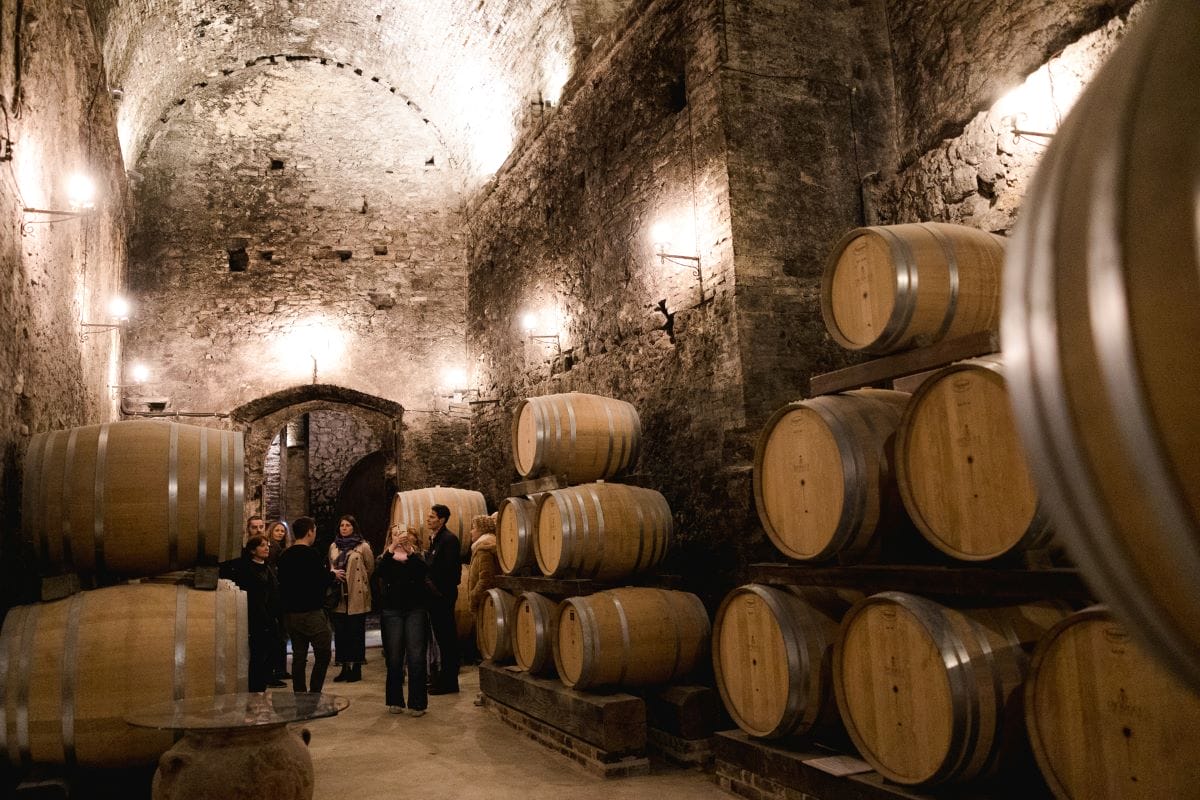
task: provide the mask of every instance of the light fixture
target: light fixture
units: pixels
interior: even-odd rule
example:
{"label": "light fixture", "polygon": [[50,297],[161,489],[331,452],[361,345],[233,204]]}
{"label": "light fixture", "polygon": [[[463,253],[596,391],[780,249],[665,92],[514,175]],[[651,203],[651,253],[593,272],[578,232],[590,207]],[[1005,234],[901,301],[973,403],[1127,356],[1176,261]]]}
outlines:
{"label": "light fixture", "polygon": [[663,264],[669,263],[690,268],[697,279],[702,303],[704,298],[703,278],[701,260],[699,256],[673,253],[669,252],[672,248],[672,236],[670,228],[664,223],[657,223],[650,229],[655,253]]}
{"label": "light fixture", "polygon": [[1002,127],[1006,128],[1012,133],[1014,141],[1018,141],[1022,138],[1031,137],[1037,137],[1045,139],[1052,139],[1056,135],[1052,132],[1040,131],[1022,128],[1022,122],[1027,116],[1022,113],[1016,113],[1002,117],[1001,122]]}
{"label": "light fixture", "polygon": [[26,217],[33,215],[48,217],[45,219],[25,220],[22,225],[22,235],[28,235],[35,224],[50,224],[80,217],[91,213],[95,206],[96,187],[93,181],[86,175],[75,173],[68,178],[66,189],[69,209],[46,209],[26,206],[22,209]]}
{"label": "light fixture", "polygon": [[540,323],[539,315],[533,312],[526,312],[522,317],[522,328],[530,342],[537,342],[545,346],[553,345],[556,354],[561,354],[561,343],[559,333],[545,333],[539,334],[535,332]]}
{"label": "light fixture", "polygon": [[102,323],[90,322],[81,322],[81,339],[86,340],[90,333],[100,330],[108,330],[119,329],[128,323],[131,310],[131,306],[128,300],[121,296],[114,296],[109,303],[108,310],[109,318],[115,321]]}
{"label": "light fixture", "polygon": [[132,383],[110,384],[108,388],[118,390],[145,386],[150,377],[150,371],[146,365],[140,362],[135,362],[129,368],[127,373]]}

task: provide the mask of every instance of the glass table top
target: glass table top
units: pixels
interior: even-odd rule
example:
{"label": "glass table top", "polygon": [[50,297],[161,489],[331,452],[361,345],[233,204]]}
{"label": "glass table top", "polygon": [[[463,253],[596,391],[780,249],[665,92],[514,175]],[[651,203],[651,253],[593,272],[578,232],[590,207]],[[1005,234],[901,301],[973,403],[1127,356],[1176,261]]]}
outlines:
{"label": "glass table top", "polygon": [[349,699],[341,696],[318,693],[277,692],[273,693],[244,693],[202,697],[192,697],[138,709],[125,715],[125,722],[140,727],[177,730],[224,730],[275,725],[334,716],[349,706]]}

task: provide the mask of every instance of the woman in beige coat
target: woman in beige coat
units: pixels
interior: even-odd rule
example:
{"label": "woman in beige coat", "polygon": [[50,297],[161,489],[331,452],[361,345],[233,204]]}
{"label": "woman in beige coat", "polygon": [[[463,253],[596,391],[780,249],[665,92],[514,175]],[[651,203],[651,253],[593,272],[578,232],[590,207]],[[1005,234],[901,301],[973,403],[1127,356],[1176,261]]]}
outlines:
{"label": "woman in beige coat", "polygon": [[497,552],[496,521],[493,516],[481,515],[473,518],[470,530],[471,542],[471,555],[466,587],[473,619],[485,592],[496,585],[495,578],[499,571]]}
{"label": "woman in beige coat", "polygon": [[355,517],[343,514],[339,522],[338,536],[330,546],[329,558],[341,592],[340,600],[331,614],[337,663],[341,666],[341,672],[332,680],[336,681],[355,682],[361,680],[361,668],[365,660],[365,639],[366,617],[371,608],[371,594],[370,579],[374,569],[374,556],[369,544],[361,536]]}

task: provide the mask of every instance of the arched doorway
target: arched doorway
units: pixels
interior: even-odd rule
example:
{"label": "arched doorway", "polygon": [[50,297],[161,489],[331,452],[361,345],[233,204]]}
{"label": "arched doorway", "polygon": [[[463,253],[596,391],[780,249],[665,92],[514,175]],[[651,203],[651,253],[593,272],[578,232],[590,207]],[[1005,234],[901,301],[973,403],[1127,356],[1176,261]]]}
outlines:
{"label": "arched doorway", "polygon": [[[353,512],[372,539],[383,537],[374,518],[386,514],[390,498],[386,486],[395,487],[403,408],[394,402],[341,387],[319,384],[297,387],[260,398],[235,409],[231,415],[245,430],[247,481],[247,513],[292,520],[301,515],[313,516],[318,522],[319,541],[330,541],[335,534],[338,515]],[[343,496],[343,486],[351,476],[360,488],[350,508],[351,495]]]}

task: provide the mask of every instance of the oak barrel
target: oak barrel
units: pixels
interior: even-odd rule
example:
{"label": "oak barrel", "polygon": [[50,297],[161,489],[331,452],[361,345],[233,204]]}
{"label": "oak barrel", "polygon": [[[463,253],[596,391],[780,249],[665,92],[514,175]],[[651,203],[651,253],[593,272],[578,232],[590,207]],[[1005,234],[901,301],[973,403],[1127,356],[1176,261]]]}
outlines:
{"label": "oak barrel", "polygon": [[172,732],[131,727],[122,720],[125,714],[144,707],[183,698],[247,692],[249,663],[247,611],[245,593],[223,579],[215,591],[197,591],[178,584],[128,584],[79,593],[60,601],[11,608],[0,633],[0,746],[12,764],[32,763],[108,767],[151,765],[173,744]]}
{"label": "oak barrel", "polygon": [[821,560],[839,556],[856,556],[869,548],[878,529],[898,526],[905,520],[892,469],[890,451],[893,437],[909,398],[907,393],[884,390],[864,389],[791,403],[775,412],[765,425],[756,445],[753,482],[757,513],[770,539],[783,554],[797,560]]}
{"label": "oak barrel", "polygon": [[613,477],[630,468],[637,460],[641,439],[641,425],[637,410],[629,403],[609,397],[573,392],[524,399],[513,413],[512,446],[515,467],[521,476],[528,478],[546,474],[563,475],[571,485]]}
{"label": "oak barrel", "polygon": [[498,507],[497,526],[497,557],[500,568],[504,574],[509,575],[523,571],[529,567],[536,567],[535,551],[537,517],[535,501],[524,497],[511,497],[503,499]]}
{"label": "oak barrel", "polygon": [[585,689],[602,686],[635,687],[668,683],[687,675],[708,653],[710,625],[706,610],[698,597],[691,593],[648,588],[620,588],[565,600],[559,607],[558,631],[554,648],[555,663],[561,680],[568,688]]}
{"label": "oak barrel", "polygon": [[1049,786],[1060,800],[1103,798],[1146,800],[1194,796],[1200,786],[1200,747],[1196,735],[1196,723],[1200,716],[1200,697],[1149,655],[1101,605],[1076,613],[1059,623],[1040,642],[1034,654],[1025,691],[1026,721],[1034,754]]}
{"label": "oak barrel", "polygon": [[390,515],[390,525],[417,528],[422,548],[428,548],[430,539],[426,519],[433,504],[442,504],[449,508],[451,516],[446,522],[447,529],[459,537],[461,557],[468,557],[470,550],[469,531],[474,517],[487,514],[487,503],[482,493],[472,490],[439,486],[398,492],[393,499]]}
{"label": "oak barrel", "polygon": [[44,569],[59,568],[88,574],[142,577],[188,568],[209,559],[221,561],[235,557],[241,552],[244,508],[244,454],[242,433],[156,420],[130,420],[33,435],[24,461],[22,523],[24,536],[37,548]]}
{"label": "oak barrel", "polygon": [[862,600],[845,615],[834,655],[834,689],[844,725],[862,755],[883,776],[900,784],[930,786],[1015,771],[1023,740],[1019,702],[1009,702],[1020,687],[1028,668],[1026,650],[1068,613],[1066,609],[1048,601],[1004,608],[954,610],[926,599],[898,592],[885,592]]}
{"label": "oak barrel", "polygon": [[957,559],[969,561],[986,560],[1047,544],[1050,539],[1049,519],[1040,503],[1018,435],[1007,389],[1002,359],[993,356],[956,363],[925,380],[913,394],[897,432],[895,452],[897,482],[907,513],[923,536],[938,549]]}
{"label": "oak barrel", "polygon": [[515,624],[512,637],[514,657],[518,666],[534,675],[554,673],[553,644],[557,634],[558,603],[536,592],[526,592],[517,597],[514,610]]}
{"label": "oak barrel", "polygon": [[671,511],[663,495],[654,490],[620,484],[594,483],[547,492],[538,498],[537,517],[536,561],[542,572],[551,577],[573,576],[601,580],[615,580],[646,571],[660,563],[669,547],[673,528]]}
{"label": "oak barrel", "polygon": [[476,644],[483,659],[497,663],[512,661],[513,656],[512,638],[515,619],[514,615],[515,597],[510,593],[502,589],[494,588],[486,591],[481,599],[476,616]]}
{"label": "oak barrel", "polygon": [[981,331],[995,330],[999,322],[1001,272],[1005,249],[1003,238],[975,228],[942,223],[913,223],[857,228],[846,234],[833,250],[823,273],[821,296],[822,311],[829,334],[846,349],[875,353],[889,353]]}
{"label": "oak barrel", "polygon": [[833,649],[843,614],[862,596],[853,592],[801,587],[782,587],[748,584],[731,591],[718,610],[713,626],[713,661],[718,691],[733,721],[750,736],[772,738],[841,729],[832,686],[831,666]]}
{"label": "oak barrel", "polygon": [[1024,206],[1006,267],[1002,340],[1018,427],[1057,533],[1093,588],[1134,636],[1195,689],[1200,690],[1200,507],[1200,426],[1196,422],[1200,361],[1195,354],[1200,337],[1200,198],[1195,189],[1200,177],[1200,47],[1200,6],[1190,0],[1163,0],[1146,11],[1078,101],[1046,153]]}

